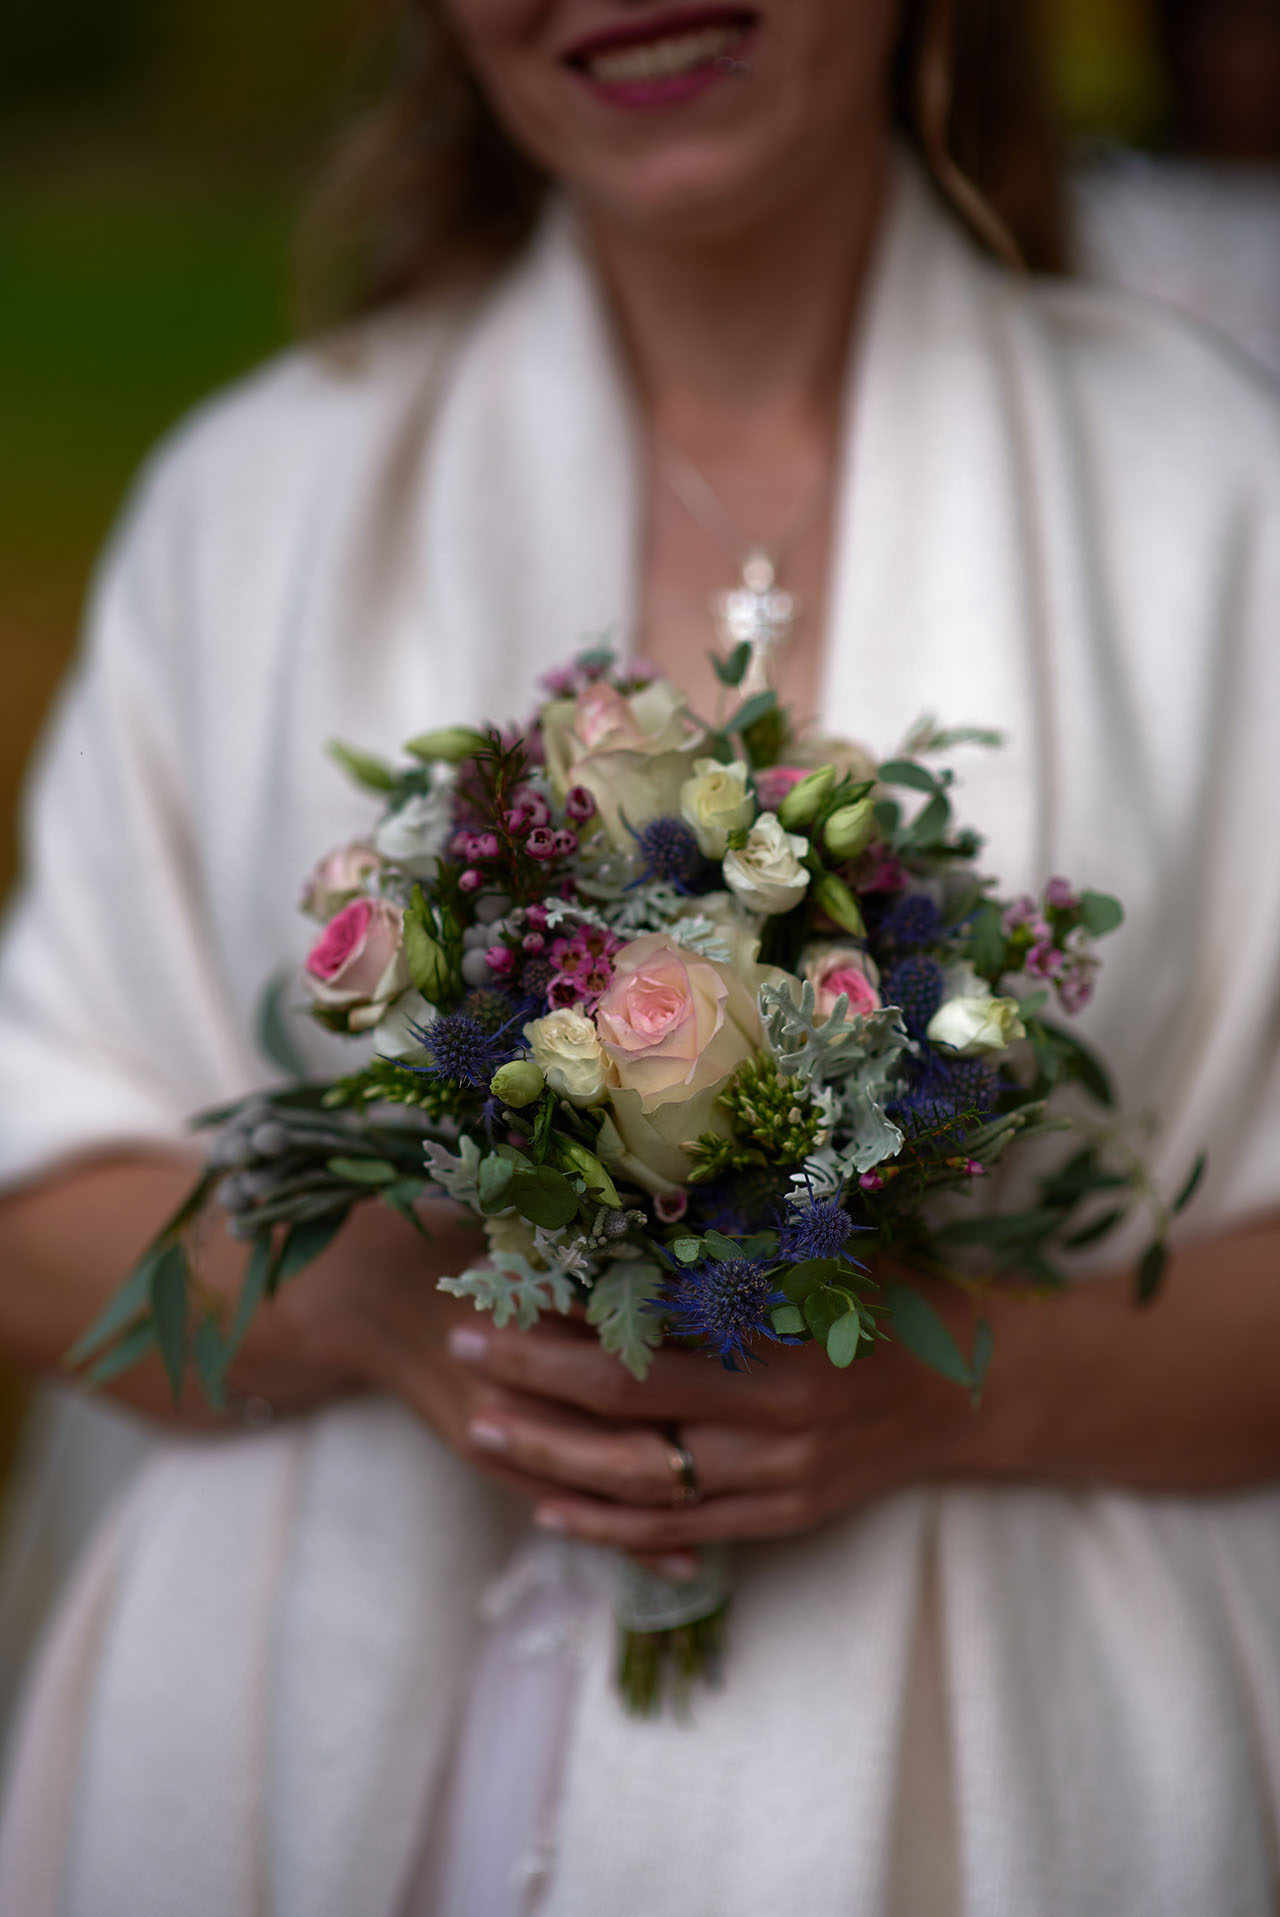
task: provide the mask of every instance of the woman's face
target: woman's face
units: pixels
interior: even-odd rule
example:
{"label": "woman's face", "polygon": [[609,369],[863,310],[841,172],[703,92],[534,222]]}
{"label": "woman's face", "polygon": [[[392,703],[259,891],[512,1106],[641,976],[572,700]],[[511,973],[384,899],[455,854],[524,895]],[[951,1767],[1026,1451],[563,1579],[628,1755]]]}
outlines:
{"label": "woman's face", "polygon": [[659,0],[446,0],[475,70],[510,137],[546,170],[578,193],[598,214],[655,231],[708,237],[729,233],[802,193],[824,171],[873,147],[887,118],[886,77],[899,0],[759,0],[750,7],[669,3]]}

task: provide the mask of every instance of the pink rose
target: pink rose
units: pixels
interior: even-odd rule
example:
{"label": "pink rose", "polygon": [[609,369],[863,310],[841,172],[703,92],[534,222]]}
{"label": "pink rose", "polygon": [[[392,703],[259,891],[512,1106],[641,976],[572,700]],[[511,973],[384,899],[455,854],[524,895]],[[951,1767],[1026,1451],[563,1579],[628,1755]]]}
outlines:
{"label": "pink rose", "polygon": [[392,1002],[408,988],[410,979],[403,948],[403,914],[399,908],[382,899],[358,898],[341,909],[328,923],[308,954],[305,964],[306,980],[319,1010],[344,1017],[350,1031],[368,1030],[378,1023]]}
{"label": "pink rose", "polygon": [[317,866],[308,881],[302,900],[302,909],[311,916],[327,922],[347,904],[363,892],[381,867],[382,861],[373,846],[364,842],[354,842],[332,850]]}
{"label": "pink rose", "polygon": [[719,1082],[759,1048],[762,1041],[757,1007],[747,987],[727,966],[694,953],[659,933],[639,938],[624,946],[614,957],[614,977],[597,1010],[596,1020],[602,1045],[613,1064],[612,1081],[617,1088],[638,1093],[644,1110],[685,1100]]}
{"label": "pink rose", "polygon": [[609,1063],[608,1108],[597,1146],[602,1159],[635,1184],[655,1194],[669,1194],[686,1183],[692,1165],[685,1147],[703,1133],[727,1128],[717,1097],[731,1071],[761,1048],[762,1035],[754,996],[741,978],[724,965],[680,947],[661,933],[629,942],[614,958],[614,977],[595,1014],[599,1038]]}
{"label": "pink rose", "polygon": [[810,768],[780,765],[761,770],[755,774],[755,784],[761,811],[775,812],[789,791],[809,774]]}
{"label": "pink rose", "polygon": [[877,989],[878,973],[873,961],[858,949],[851,947],[835,947],[810,959],[805,965],[805,974],[814,987],[817,1013],[829,1018],[841,994],[848,998],[847,1018],[863,1016],[879,1008],[881,999]]}

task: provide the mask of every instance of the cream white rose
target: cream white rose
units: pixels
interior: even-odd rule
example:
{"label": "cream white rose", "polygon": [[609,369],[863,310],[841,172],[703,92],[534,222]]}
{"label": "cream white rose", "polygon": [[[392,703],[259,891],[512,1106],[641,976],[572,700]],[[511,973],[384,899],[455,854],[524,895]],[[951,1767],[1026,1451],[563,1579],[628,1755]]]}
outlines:
{"label": "cream white rose", "polygon": [[1011,997],[994,997],[989,992],[984,996],[957,996],[946,1001],[934,1015],[926,1029],[926,1037],[932,1043],[947,1047],[956,1054],[967,1057],[1003,1052],[1025,1035],[1018,1001]]}
{"label": "cream white rose", "polygon": [[756,814],[755,799],[748,786],[749,772],[745,762],[735,761],[727,764],[705,758],[694,761],[693,776],[683,784],[680,796],[680,816],[693,830],[701,850],[706,857],[718,860],[726,853],[729,835],[750,825]]}
{"label": "cream white rose", "polygon": [[525,1025],[524,1035],[552,1090],[576,1105],[585,1106],[599,1101],[604,1094],[607,1063],[593,1021],[577,1009],[563,1007]]}
{"label": "cream white rose", "polygon": [[382,857],[415,878],[429,880],[435,876],[439,861],[453,830],[453,793],[451,784],[446,780],[437,783],[429,794],[414,795],[386,819],[376,831],[374,845]]}
{"label": "cream white rose", "polygon": [[753,912],[765,915],[783,914],[799,903],[808,888],[811,875],[801,861],[808,850],[808,839],[785,831],[774,814],[765,812],[755,822],[742,849],[726,853],[723,864],[725,881],[743,905]]}

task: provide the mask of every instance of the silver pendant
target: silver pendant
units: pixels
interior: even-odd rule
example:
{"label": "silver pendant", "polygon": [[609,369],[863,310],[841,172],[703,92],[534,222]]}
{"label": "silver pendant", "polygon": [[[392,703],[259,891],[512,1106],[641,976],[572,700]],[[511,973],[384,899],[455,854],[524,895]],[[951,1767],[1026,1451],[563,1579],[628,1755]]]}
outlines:
{"label": "silver pendant", "polygon": [[768,687],[771,655],[789,640],[800,609],[796,596],[777,587],[775,564],[763,547],[751,547],[743,564],[740,586],[715,596],[712,604],[721,645],[728,651],[745,642],[751,646],[751,656],[740,688],[746,696]]}

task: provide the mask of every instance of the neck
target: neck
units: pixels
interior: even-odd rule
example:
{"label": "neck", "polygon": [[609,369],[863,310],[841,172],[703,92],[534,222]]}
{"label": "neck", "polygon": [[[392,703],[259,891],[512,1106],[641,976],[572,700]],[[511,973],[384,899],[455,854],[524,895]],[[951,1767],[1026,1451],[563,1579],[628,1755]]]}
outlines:
{"label": "neck", "polygon": [[888,142],[879,127],[845,161],[727,235],[674,236],[619,225],[585,208],[586,228],[611,296],[649,425],[698,460],[724,464],[777,440],[833,431],[853,321],[884,196],[888,164]]}

